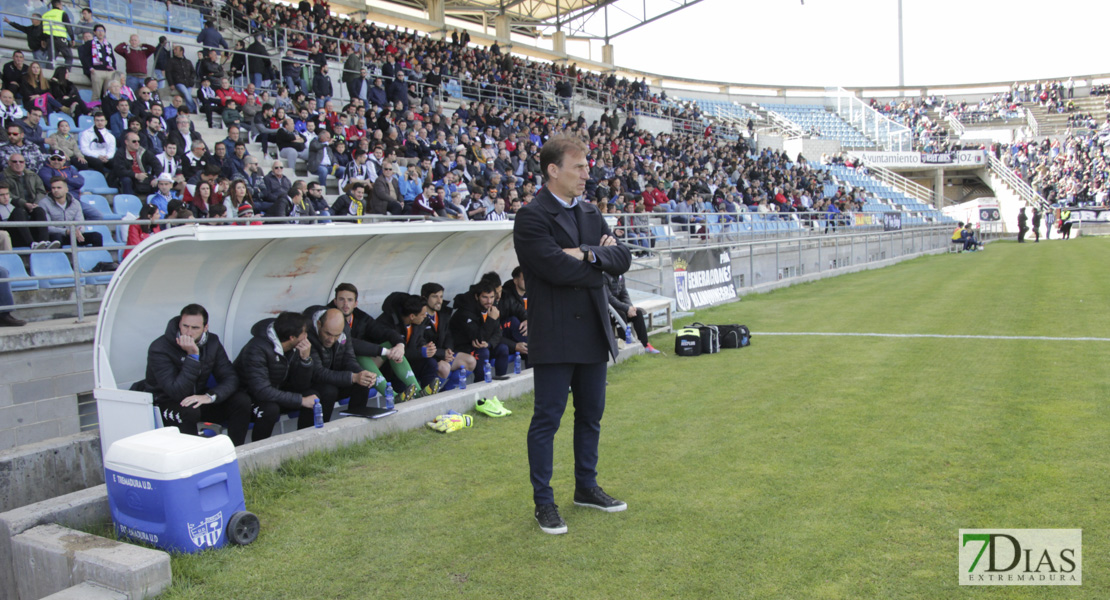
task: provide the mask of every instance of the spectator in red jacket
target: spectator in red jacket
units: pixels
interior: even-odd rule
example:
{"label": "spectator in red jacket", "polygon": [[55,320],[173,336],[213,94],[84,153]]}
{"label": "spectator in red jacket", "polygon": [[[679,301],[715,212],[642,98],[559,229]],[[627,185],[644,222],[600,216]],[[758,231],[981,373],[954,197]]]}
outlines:
{"label": "spectator in red jacket", "polygon": [[[161,210],[152,204],[143,204],[138,218],[141,220],[145,219],[149,222],[142,224],[133,224],[129,226],[128,231],[127,246],[135,246],[155,233],[159,232],[162,228],[155,223],[162,217]],[[125,258],[133,250],[127,249],[124,254]]]}
{"label": "spectator in red jacket", "polygon": [[126,85],[137,94],[139,88],[143,86],[144,80],[149,74],[148,59],[157,49],[149,44],[141,44],[138,34],[130,34],[129,44],[121,43],[116,46],[115,52],[125,58]]}
{"label": "spectator in red jacket", "polygon": [[654,207],[661,204],[666,204],[668,201],[667,195],[657,188],[653,180],[648,180],[645,184],[644,190],[641,195],[644,205],[645,212],[653,212]]}

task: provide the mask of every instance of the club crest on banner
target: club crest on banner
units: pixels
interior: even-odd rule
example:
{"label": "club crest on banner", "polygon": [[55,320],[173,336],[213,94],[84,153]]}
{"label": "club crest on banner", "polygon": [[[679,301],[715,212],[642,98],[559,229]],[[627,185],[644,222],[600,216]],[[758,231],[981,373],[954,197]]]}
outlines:
{"label": "club crest on banner", "polygon": [[674,276],[676,300],[680,311],[688,311],[691,307],[691,303],[686,280],[688,262],[683,259],[679,258],[674,261]]}

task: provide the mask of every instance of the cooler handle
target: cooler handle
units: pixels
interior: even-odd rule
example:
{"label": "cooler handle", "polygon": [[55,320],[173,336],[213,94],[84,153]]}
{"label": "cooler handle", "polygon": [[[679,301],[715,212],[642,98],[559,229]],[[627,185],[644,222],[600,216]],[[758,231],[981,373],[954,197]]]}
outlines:
{"label": "cooler handle", "polygon": [[198,481],[197,486],[198,489],[204,489],[213,485],[227,481],[229,475],[225,472],[219,472],[208,476]]}

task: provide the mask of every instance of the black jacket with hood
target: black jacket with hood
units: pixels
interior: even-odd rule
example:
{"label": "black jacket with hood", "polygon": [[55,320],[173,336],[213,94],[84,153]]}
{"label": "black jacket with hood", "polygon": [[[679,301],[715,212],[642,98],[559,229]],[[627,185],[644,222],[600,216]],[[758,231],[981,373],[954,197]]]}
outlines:
{"label": "black jacket with hood", "polygon": [[252,336],[233,363],[243,386],[250,395],[253,403],[274,402],[284,409],[295,409],[301,407],[301,398],[312,393],[311,386],[313,371],[313,359],[302,360],[296,348],[284,353],[273,327],[274,318],[258,321],[251,329]]}
{"label": "black jacket with hood", "polygon": [[451,334],[454,339],[456,352],[470,353],[476,351],[471,341],[482,341],[487,342],[491,351],[496,346],[501,343],[502,334],[500,324],[497,319],[483,319],[484,312],[480,304],[470,291],[456,295],[454,301],[455,311],[450,321]]}
{"label": "black jacket with hood", "polygon": [[341,389],[352,385],[351,374],[360,372],[364,370],[357,361],[352,345],[349,341],[346,324],[338,340],[329,348],[325,348],[319,336],[318,325],[319,320],[328,308],[317,305],[307,308],[304,313],[310,320],[307,330],[309,340],[312,345],[313,384],[322,383],[334,386]]}
{"label": "black jacket with hood", "polygon": [[[180,317],[174,317],[167,325],[165,333],[149,345],[144,389],[152,393],[155,404],[170,403],[176,405],[189,396],[210,393],[215,394],[217,403],[225,400],[235,393],[239,386],[239,378],[218,336],[212,333],[205,333],[198,344],[199,360],[191,358],[177,345]],[[217,385],[209,391],[208,384],[210,376],[214,376]]]}

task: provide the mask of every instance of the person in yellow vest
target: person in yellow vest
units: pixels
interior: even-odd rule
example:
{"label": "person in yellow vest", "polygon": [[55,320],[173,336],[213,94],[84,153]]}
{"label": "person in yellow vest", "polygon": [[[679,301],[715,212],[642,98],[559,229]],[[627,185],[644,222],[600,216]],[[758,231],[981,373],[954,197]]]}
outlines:
{"label": "person in yellow vest", "polygon": [[67,25],[71,22],[68,15],[62,8],[63,0],[51,0],[51,10],[44,13],[42,17],[43,39],[47,41],[48,47],[53,46],[53,54],[55,58],[60,56],[65,59],[67,66],[73,66],[73,55],[70,46],[70,27]]}
{"label": "person in yellow vest", "polygon": [[1060,230],[1062,235],[1062,239],[1070,239],[1071,229],[1073,224],[1070,220],[1071,215],[1071,211],[1067,209],[1063,209],[1060,213]]}

